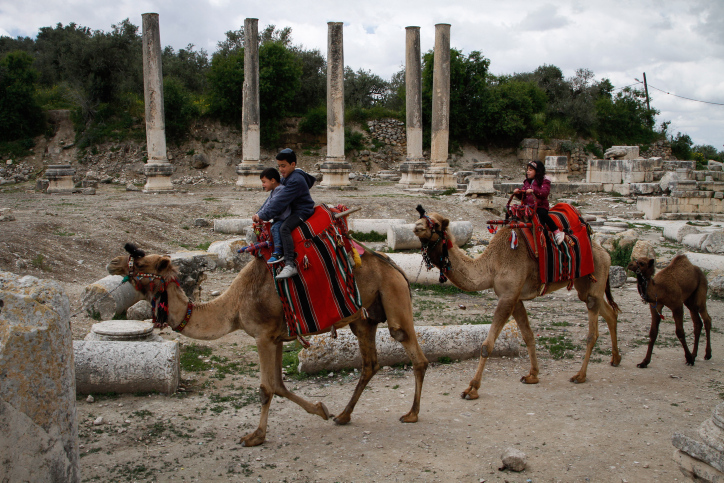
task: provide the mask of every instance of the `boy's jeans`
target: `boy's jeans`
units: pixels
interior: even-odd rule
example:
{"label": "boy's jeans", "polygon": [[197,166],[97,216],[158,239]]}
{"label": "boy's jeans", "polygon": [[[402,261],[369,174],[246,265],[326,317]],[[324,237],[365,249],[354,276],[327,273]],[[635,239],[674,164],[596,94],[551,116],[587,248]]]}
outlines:
{"label": "boy's jeans", "polygon": [[280,231],[285,259],[287,263],[296,259],[296,253],[294,249],[294,243],[292,237],[292,231],[305,221],[299,215],[291,214],[281,224],[281,229]]}
{"label": "boy's jeans", "polygon": [[283,254],[282,240],[280,231],[282,224],[284,220],[274,221],[271,225],[270,230],[272,237],[274,246],[273,251],[276,254]]}

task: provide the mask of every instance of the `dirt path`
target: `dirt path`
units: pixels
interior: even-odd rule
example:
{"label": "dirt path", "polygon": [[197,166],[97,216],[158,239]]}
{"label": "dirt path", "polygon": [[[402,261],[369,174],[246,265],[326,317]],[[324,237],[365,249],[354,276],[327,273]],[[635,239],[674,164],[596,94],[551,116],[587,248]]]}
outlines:
{"label": "dirt path", "polygon": [[[518,381],[529,370],[528,356],[489,361],[478,400],[466,401],[458,398],[473,374],[477,361],[430,364],[424,386],[419,423],[403,424],[397,420],[411,406],[414,379],[408,367],[383,368],[360,400],[349,425],[343,427],[307,414],[290,401],[273,399],[267,441],[262,447],[244,448],[237,444],[240,436],[256,428],[259,416],[257,367],[253,339],[237,332],[214,342],[199,343],[179,336],[185,356],[202,362],[202,372],[183,372],[185,391],[174,395],[96,395],[94,403],[78,400],[83,481],[548,481],[639,482],[684,480],[672,459],[671,434],[695,431],[724,396],[724,337],[719,329],[724,302],[710,299],[708,308],[714,319],[713,359],[687,367],[669,316],[664,321],[651,365],[644,370],[635,367],[645,354],[649,320],[648,308],[641,302],[633,284],[612,291],[622,310],[618,332],[623,359],[620,367],[610,367],[610,337],[603,321],[586,384],[574,385],[568,380],[579,368],[587,330],[585,307],[572,292],[560,291],[526,304],[538,341],[542,382],[528,387]],[[68,292],[75,311],[84,286],[106,275],[104,266],[111,257],[121,253],[123,243],[132,240],[150,252],[173,252],[223,238],[206,228],[194,227],[193,219],[251,215],[264,199],[262,192],[237,192],[229,186],[191,187],[186,191],[160,197],[127,192],[114,185],[102,185],[97,196],[49,196],[26,192],[26,187],[1,192],[0,206],[12,208],[17,220],[0,225],[0,270],[58,280]],[[415,206],[421,202],[427,210],[445,213],[451,220],[470,220],[475,224],[474,240],[486,239],[485,220],[495,216],[478,208],[475,202],[456,196],[432,196],[402,193],[387,183],[368,183],[349,193],[314,191],[315,201],[363,207],[358,218],[416,218]],[[413,297],[416,325],[481,322],[491,315],[496,300],[491,293],[447,294],[417,286]],[[323,401],[333,414],[341,411],[353,391],[357,375],[351,370],[296,380],[289,374],[288,386],[308,399]],[[500,472],[501,454],[510,445],[527,453],[529,468],[523,473]],[[581,196],[577,198],[585,209],[620,214],[628,203]],[[216,270],[204,284],[204,297],[229,285],[234,273]],[[84,338],[94,321],[81,313],[72,318],[74,338]],[[687,313],[685,326],[691,342],[691,323]],[[681,247],[668,245],[660,250],[675,251]]]}

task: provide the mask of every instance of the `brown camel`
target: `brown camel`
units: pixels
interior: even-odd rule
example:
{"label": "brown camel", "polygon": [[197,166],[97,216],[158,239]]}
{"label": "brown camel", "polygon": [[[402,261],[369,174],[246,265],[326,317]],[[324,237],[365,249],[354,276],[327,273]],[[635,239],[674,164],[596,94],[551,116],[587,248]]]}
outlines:
{"label": "brown camel", "polygon": [[[286,332],[282,306],[270,273],[263,258],[256,258],[243,268],[226,291],[210,302],[193,305],[175,282],[178,275],[168,256],[148,255],[131,245],[125,245],[131,255],[115,257],[107,266],[110,274],[126,276],[132,271],[137,286],[149,299],[154,298],[162,281],[168,294],[168,324],[174,329],[191,338],[203,340],[217,339],[240,328],[255,338],[259,356],[261,383],[260,387],[261,411],[260,423],[257,429],[241,438],[241,443],[246,446],[257,446],[265,440],[270,403],[274,395],[285,397],[299,405],[309,413],[328,419],[330,413],[322,402],[312,403],[288,390],[282,380],[282,350],[284,341],[292,340]],[[362,265],[354,271],[363,304],[369,314],[366,321],[355,314],[334,324],[336,329],[349,325],[358,340],[363,362],[360,378],[351,398],[343,412],[333,418],[337,424],[348,424],[357,401],[370,380],[380,368],[377,358],[375,338],[378,323],[387,321],[391,336],[403,345],[412,362],[415,378],[415,391],[412,409],[400,418],[401,422],[412,423],[418,420],[422,385],[428,363],[418,343],[414,328],[409,283],[400,269],[387,257],[367,250],[361,257]]]}
{"label": "brown camel", "polygon": [[[711,359],[711,346],[710,341],[711,319],[706,308],[708,284],[706,277],[700,268],[692,264],[685,255],[677,255],[669,265],[654,275],[655,271],[655,260],[643,257],[631,261],[626,269],[636,273],[638,289],[644,303],[648,303],[652,317],[649,335],[650,339],[646,356],[637,366],[645,369],[650,362],[654,345],[658,335],[660,321],[663,317],[662,312],[664,307],[670,308],[675,322],[675,332],[684,349],[687,365],[694,365],[697,354],[701,331],[703,324],[706,334],[706,343],[705,360]],[[683,305],[688,308],[694,325],[694,337],[693,352],[688,351],[683,324]]]}
{"label": "brown camel", "polygon": [[[539,367],[535,350],[535,337],[530,327],[523,301],[534,299],[539,295],[541,288],[538,263],[529,257],[524,246],[512,250],[508,241],[511,229],[503,226],[492,239],[485,251],[474,259],[467,256],[454,242],[448,228],[449,220],[436,213],[431,213],[428,218],[421,218],[415,223],[414,232],[420,239],[432,263],[439,268],[443,265],[444,273],[455,286],[466,291],[479,291],[492,288],[499,299],[488,336],[482,344],[480,359],[477,370],[467,389],[462,393],[461,398],[477,399],[484,367],[489,356],[493,351],[495,341],[511,315],[515,318],[529,353],[531,365],[530,374],[521,378],[522,382],[530,384],[538,383]],[[586,370],[592,350],[598,337],[598,314],[602,315],[607,322],[612,341],[612,352],[611,365],[618,366],[621,358],[617,345],[617,314],[619,310],[612,298],[608,281],[610,256],[599,244],[593,244],[593,251],[596,283],[587,276],[576,279],[574,283],[579,299],[587,304],[589,325],[586,354],[580,371],[571,378],[571,382],[582,383],[586,381]],[[443,247],[447,243],[438,241],[445,237],[453,242],[447,244],[449,264],[444,261]],[[565,281],[549,285],[548,290],[553,291],[569,285]]]}

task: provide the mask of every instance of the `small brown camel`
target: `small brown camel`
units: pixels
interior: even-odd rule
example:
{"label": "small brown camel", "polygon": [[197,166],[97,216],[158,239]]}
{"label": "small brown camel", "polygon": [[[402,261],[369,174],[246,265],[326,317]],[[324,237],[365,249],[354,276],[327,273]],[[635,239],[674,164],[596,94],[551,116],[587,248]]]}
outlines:
{"label": "small brown camel", "polygon": [[[168,256],[146,254],[129,243],[125,248],[131,255],[115,257],[107,266],[108,272],[114,275],[131,276],[137,287],[151,300],[159,291],[159,287],[163,284],[168,295],[168,325],[192,339],[213,340],[240,329],[255,338],[259,356],[261,413],[259,426],[256,430],[242,437],[240,443],[245,446],[255,446],[264,443],[271,400],[274,395],[284,397],[296,403],[309,413],[328,419],[330,414],[324,404],[309,402],[286,388],[282,378],[282,358],[283,342],[291,340],[286,332],[282,306],[270,273],[263,258],[256,258],[243,268],[226,291],[212,301],[195,305],[191,304],[181,288],[175,283],[178,273]],[[418,343],[414,327],[409,283],[401,270],[386,256],[366,250],[361,257],[362,265],[354,270],[359,292],[369,317],[365,320],[356,314],[334,324],[336,329],[349,325],[358,340],[363,362],[360,378],[351,398],[343,412],[334,417],[335,424],[348,424],[357,401],[370,380],[379,369],[375,340],[377,325],[386,320],[392,337],[402,344],[412,362],[415,379],[415,391],[412,409],[399,420],[406,423],[415,423],[418,419],[422,386],[428,362]]]}
{"label": "small brown camel", "polygon": [[[657,339],[663,308],[668,307],[672,312],[675,323],[675,332],[683,347],[687,365],[695,365],[702,326],[706,329],[706,342],[705,360],[711,359],[711,347],[710,340],[711,320],[706,307],[708,284],[706,277],[700,268],[692,264],[685,255],[678,255],[663,269],[655,274],[655,260],[643,257],[631,261],[626,269],[636,273],[638,290],[644,303],[648,303],[652,317],[649,335],[650,339],[646,356],[636,367],[646,368],[650,362],[655,342]],[[694,325],[694,338],[693,351],[690,352],[686,342],[683,324],[683,305],[688,308]]]}
{"label": "small brown camel", "polygon": [[[421,218],[415,223],[414,232],[420,239],[431,262],[440,269],[443,264],[444,275],[457,287],[466,291],[479,291],[492,288],[499,299],[487,338],[482,344],[480,360],[476,372],[467,389],[460,396],[464,398],[477,399],[485,364],[504,325],[512,315],[516,321],[528,350],[531,364],[530,373],[520,379],[527,384],[538,383],[539,368],[535,348],[535,340],[523,302],[538,297],[541,287],[538,263],[529,258],[525,248],[511,249],[509,239],[511,228],[501,227],[484,252],[474,259],[467,256],[454,242],[448,227],[450,221],[437,213],[432,213],[426,218]],[[621,359],[617,344],[617,314],[619,310],[611,295],[608,279],[610,256],[599,244],[593,244],[594,269],[595,283],[587,276],[576,279],[574,283],[579,299],[587,304],[589,325],[586,353],[581,369],[570,380],[577,383],[585,383],[587,367],[592,350],[598,338],[598,314],[602,315],[607,322],[612,342],[612,352],[611,365],[617,366]],[[451,240],[448,251],[449,265],[444,262],[443,247],[446,242],[440,243],[441,238]],[[553,291],[569,286],[567,281],[548,285],[548,290]]]}

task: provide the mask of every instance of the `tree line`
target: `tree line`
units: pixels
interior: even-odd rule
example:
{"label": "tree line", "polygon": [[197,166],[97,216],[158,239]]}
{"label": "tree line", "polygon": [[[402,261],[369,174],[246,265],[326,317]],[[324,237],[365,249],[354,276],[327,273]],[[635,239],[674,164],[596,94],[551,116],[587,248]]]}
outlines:
{"label": "tree line", "polygon": [[[560,68],[544,64],[531,72],[497,75],[490,73],[490,61],[479,50],[466,54],[454,47],[451,52],[450,148],[456,151],[464,142],[480,146],[515,146],[526,137],[582,140],[588,150],[597,155],[611,145],[648,144],[664,138],[669,140],[678,159],[724,159],[724,154],[711,146],[694,146],[688,135],[667,133],[667,121],[656,127],[654,118],[658,111],[648,108],[643,91],[633,88],[615,89],[608,79],[597,80],[591,70],[579,69],[572,78],[565,78]],[[36,37],[0,37],[0,151],[32,147],[32,137],[46,130],[44,111],[52,109],[71,109],[81,149],[111,140],[144,139],[143,112],[142,40],[138,28],[126,18],[107,32],[72,24],[40,28]],[[212,54],[191,44],[179,50],[166,46],[162,53],[166,131],[169,142],[180,143],[187,135],[192,122],[203,117],[234,125],[240,124],[244,75],[244,28],[228,32]],[[301,117],[300,131],[318,135],[326,132],[326,59],[318,49],[308,49],[293,43],[291,29],[269,25],[259,33],[259,83],[262,145],[275,148],[280,134],[280,121],[287,116]],[[405,118],[405,77],[403,68],[386,80],[368,70],[345,67],[344,76],[346,120],[360,122],[379,117]],[[429,145],[432,101],[433,51],[428,51],[422,59],[424,142]]]}

